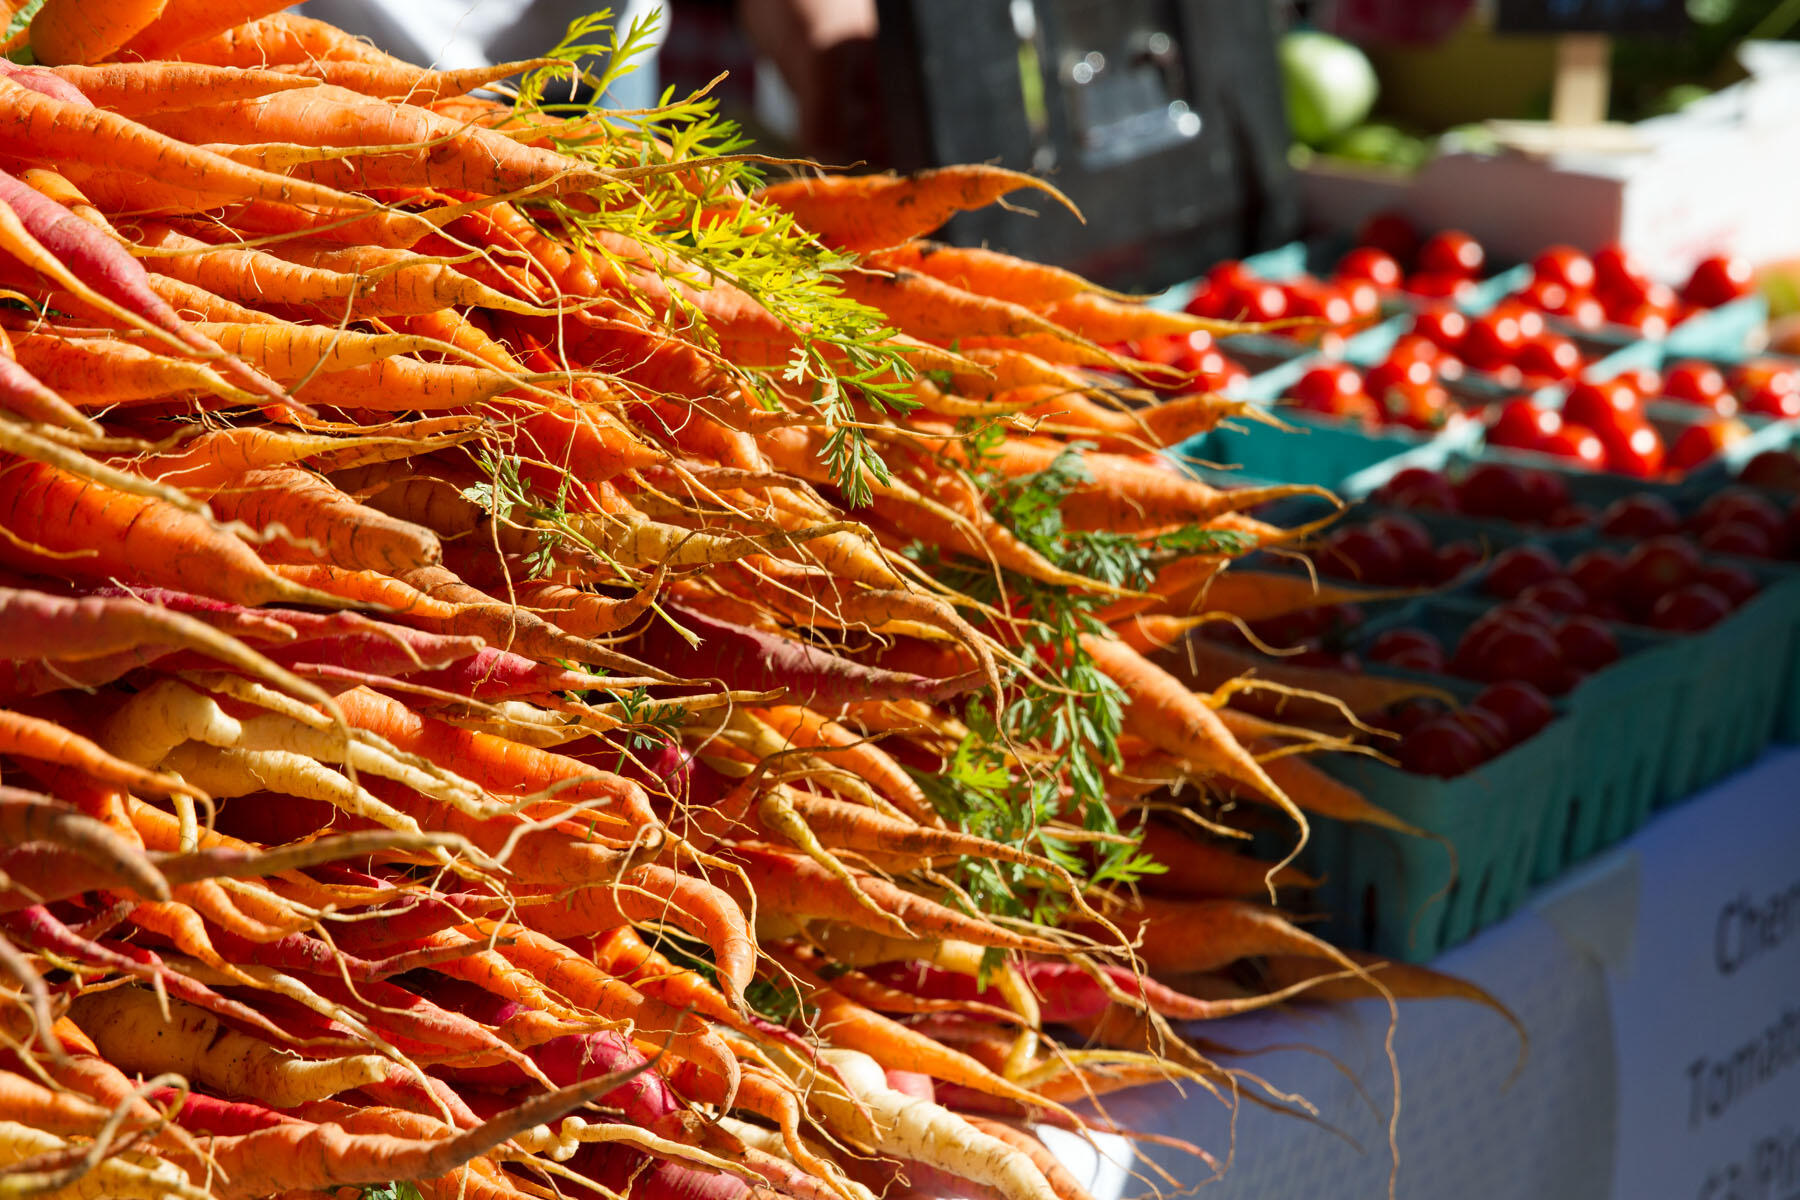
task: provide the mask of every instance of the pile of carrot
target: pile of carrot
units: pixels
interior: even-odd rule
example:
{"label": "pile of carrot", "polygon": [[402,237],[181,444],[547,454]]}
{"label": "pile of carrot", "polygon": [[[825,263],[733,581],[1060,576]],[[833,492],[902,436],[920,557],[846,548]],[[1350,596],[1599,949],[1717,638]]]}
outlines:
{"label": "pile of carrot", "polygon": [[[1102,1108],[1068,1105],[1159,1079],[1286,1108],[1282,1094],[1184,1040],[1173,1027],[1305,997],[1482,995],[1430,973],[1348,956],[1292,923],[1274,901],[1309,881],[1289,862],[1314,816],[1400,824],[1304,759],[1340,740],[1241,705],[1270,686],[1159,665],[1198,619],[1256,619],[1321,598],[1232,566],[1247,551],[1303,539],[1247,511],[1297,489],[1211,489],[1159,452],[1247,409],[1117,353],[1119,341],[1200,327],[1046,266],[924,239],[951,214],[1042,183],[995,167],[772,183],[698,99],[632,115],[549,104],[543,87],[589,47],[590,21],[549,59],[475,72],[423,71],[268,0],[10,0],[12,61],[0,65],[0,1112],[0,1182],[11,1195],[140,1197],[617,1195],[716,1200],[963,1194],[1077,1200],[1084,1192],[1029,1130],[1111,1128]],[[1367,711],[1366,680],[1311,678],[1310,704]]]}

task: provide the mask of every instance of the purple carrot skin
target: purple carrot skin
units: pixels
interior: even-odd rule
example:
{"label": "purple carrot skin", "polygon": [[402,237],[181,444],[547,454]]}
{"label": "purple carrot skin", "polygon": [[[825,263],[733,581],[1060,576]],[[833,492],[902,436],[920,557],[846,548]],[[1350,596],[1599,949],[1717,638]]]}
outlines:
{"label": "purple carrot skin", "polygon": [[508,907],[507,901],[497,897],[474,893],[458,893],[445,896],[423,896],[411,897],[372,909],[351,910],[352,915],[359,912],[379,913],[379,918],[336,922],[331,927],[333,940],[343,949],[366,955],[385,949],[399,953],[396,947],[409,947],[441,931],[468,923],[472,918],[498,915]]}
{"label": "purple carrot skin", "polygon": [[192,351],[213,363],[222,375],[245,390],[283,407],[297,407],[282,387],[221,348],[187,324],[149,285],[147,272],[121,245],[62,205],[42,195],[7,172],[0,170],[0,201],[12,209],[32,236],[95,292],[175,338]]}
{"label": "purple carrot skin", "polygon": [[[596,1142],[584,1144],[567,1164],[578,1173],[617,1195],[629,1193],[633,1200],[774,1200],[779,1194],[767,1188],[753,1187],[735,1176],[720,1173],[704,1172],[661,1159],[653,1159],[624,1144]],[[573,1196],[598,1197],[603,1193],[564,1182],[562,1186]]]}
{"label": "purple carrot skin", "polygon": [[[189,1091],[176,1116],[177,1123],[193,1132],[217,1136],[236,1136],[291,1122],[294,1118],[254,1103],[228,1101]],[[165,1107],[172,1105],[183,1096],[173,1088],[159,1086],[148,1089],[147,1097],[152,1103]]]}
{"label": "purple carrot skin", "polygon": [[19,65],[0,57],[0,75],[40,94],[82,108],[93,108],[93,103],[73,84],[47,69]]}
{"label": "purple carrot skin", "polygon": [[[426,1046],[451,1052],[457,1061],[478,1056],[512,1064],[516,1068],[532,1068],[531,1060],[480,1024],[462,1014],[450,1011],[415,993],[392,983],[362,981],[352,987],[335,974],[311,977],[310,986],[326,998],[362,1011],[367,1024],[390,1038],[401,1037]],[[543,1084],[548,1077],[537,1071],[526,1082]]]}
{"label": "purple carrot skin", "polygon": [[977,688],[984,678],[979,670],[945,680],[888,671],[856,663],[799,641],[715,619],[672,604],[664,607],[671,617],[703,639],[697,648],[663,624],[645,634],[642,654],[677,676],[698,679],[721,679],[732,689],[759,691],[786,689],[788,702],[813,706],[874,699],[913,699],[930,702],[948,699]]}
{"label": "purple carrot skin", "polygon": [[222,930],[211,934],[215,947],[232,961],[254,963],[290,972],[300,972],[336,976],[341,971],[353,980],[364,982],[380,981],[405,972],[455,958],[464,952],[453,946],[411,950],[376,960],[368,960],[331,947],[319,939],[302,934],[290,934],[274,941],[257,943]]}
{"label": "purple carrot skin", "polygon": [[579,671],[562,669],[504,650],[488,647],[447,667],[409,676],[407,681],[485,701],[521,696],[570,691],[584,691],[617,687],[616,680]]}

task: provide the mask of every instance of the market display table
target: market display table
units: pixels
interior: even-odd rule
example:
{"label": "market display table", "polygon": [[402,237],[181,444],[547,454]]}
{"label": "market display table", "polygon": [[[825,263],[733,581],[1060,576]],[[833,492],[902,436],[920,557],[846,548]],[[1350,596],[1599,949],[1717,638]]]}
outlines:
{"label": "market display table", "polygon": [[[1530,1034],[1530,1050],[1521,1070],[1517,1034],[1494,1012],[1459,1001],[1403,1004],[1395,1040],[1402,1083],[1399,1196],[1424,1200],[1584,1200],[1673,1197],[1682,1200],[1789,1200],[1800,1193],[1800,749],[1784,747],[1659,818],[1631,839],[1548,887],[1513,918],[1443,956],[1436,966],[1480,984],[1512,1009]],[[1269,1050],[1230,1062],[1314,1103],[1328,1129],[1243,1104],[1234,1125],[1228,1108],[1196,1087],[1143,1089],[1107,1099],[1107,1110],[1123,1127],[1192,1141],[1232,1163],[1208,1195],[1241,1199],[1386,1196],[1391,1165],[1386,1132],[1393,1091],[1383,1047],[1389,1025],[1384,1004],[1361,1002],[1245,1018],[1206,1026],[1201,1035],[1246,1051]],[[1105,1141],[1106,1159],[1070,1136],[1055,1146],[1099,1200],[1138,1195],[1165,1181],[1123,1142]],[[1188,1187],[1211,1173],[1188,1156],[1147,1145],[1140,1147]]]}

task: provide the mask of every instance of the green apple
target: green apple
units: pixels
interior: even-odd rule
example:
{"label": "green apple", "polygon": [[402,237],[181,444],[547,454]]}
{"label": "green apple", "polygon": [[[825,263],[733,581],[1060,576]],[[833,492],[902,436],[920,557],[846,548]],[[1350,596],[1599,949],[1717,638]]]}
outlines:
{"label": "green apple", "polygon": [[1364,120],[1372,109],[1379,89],[1373,66],[1359,48],[1343,40],[1317,31],[1299,30],[1284,35],[1278,49],[1291,132],[1296,140],[1319,149]]}

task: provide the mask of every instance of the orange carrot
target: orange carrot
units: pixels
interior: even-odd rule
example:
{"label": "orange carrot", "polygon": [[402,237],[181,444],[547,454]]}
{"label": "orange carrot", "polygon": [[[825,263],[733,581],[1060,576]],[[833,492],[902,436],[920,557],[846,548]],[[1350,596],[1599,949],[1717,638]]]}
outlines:
{"label": "orange carrot", "polygon": [[31,50],[38,62],[49,65],[96,62],[111,55],[161,15],[165,0],[47,0],[31,21],[29,32]]}
{"label": "orange carrot", "polygon": [[225,157],[172,138],[125,117],[96,108],[83,109],[40,94],[9,80],[0,79],[0,102],[7,104],[12,118],[0,128],[0,149],[25,159],[51,163],[98,163],[116,170],[132,171],[187,194],[201,208],[220,199],[250,196],[331,209],[368,210],[375,202],[316,184],[246,167]]}
{"label": "orange carrot", "polygon": [[397,60],[377,50],[372,44],[323,21],[286,12],[278,12],[252,20],[244,20],[189,41],[168,54],[135,54],[128,50],[128,56],[154,59],[171,57],[190,62],[247,68],[306,62],[313,59],[356,60],[389,65]]}
{"label": "orange carrot", "polygon": [[[272,93],[318,86],[316,80],[272,71],[230,69],[202,64],[159,62],[121,62],[94,66],[63,66],[55,73],[75,86],[97,106],[132,117],[151,112],[223,103]],[[92,58],[68,61],[95,62]]]}
{"label": "orange carrot", "polygon": [[881,249],[933,231],[955,213],[984,206],[1019,188],[1039,188],[1080,216],[1070,200],[1047,182],[1018,172],[990,166],[955,166],[922,171],[910,176],[879,175],[809,178],[771,185],[756,193],[756,200],[775,205],[793,214],[798,223],[831,246],[858,251]]}
{"label": "orange carrot", "polygon": [[172,52],[235,27],[267,16],[285,7],[279,0],[168,0],[159,16],[125,44],[121,58],[160,59],[170,57]]}
{"label": "orange carrot", "polygon": [[960,289],[1029,307],[1042,307],[1089,290],[1102,290],[1073,272],[985,248],[957,246],[925,240],[915,240],[870,254],[865,261],[886,271],[908,270],[931,276]]}
{"label": "orange carrot", "polygon": [[217,514],[269,533],[285,530],[285,542],[310,554],[314,552],[333,565],[351,570],[403,571],[434,564],[442,557],[438,539],[430,530],[388,516],[356,503],[325,480],[295,467],[277,466],[247,471],[210,499]]}

